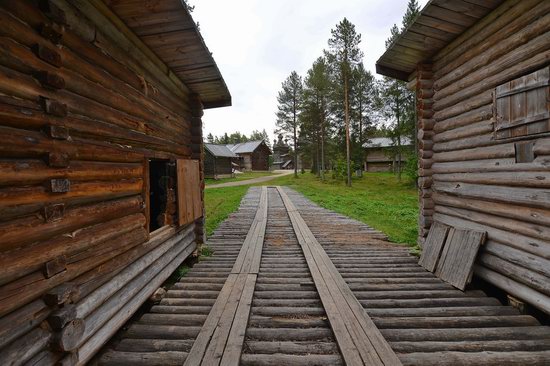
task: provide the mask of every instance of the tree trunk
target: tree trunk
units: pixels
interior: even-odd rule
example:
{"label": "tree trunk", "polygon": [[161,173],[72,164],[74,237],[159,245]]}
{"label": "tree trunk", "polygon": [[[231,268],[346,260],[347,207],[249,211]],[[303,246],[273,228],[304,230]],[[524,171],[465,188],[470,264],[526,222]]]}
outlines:
{"label": "tree trunk", "polygon": [[351,181],[350,146],[350,138],[349,115],[348,91],[348,80],[347,75],[344,71],[344,92],[345,116],[346,150],[346,154],[347,176],[347,186],[351,188]]}
{"label": "tree trunk", "polygon": [[400,102],[399,97],[398,95],[396,99],[396,104],[397,108],[396,109],[397,127],[397,131],[398,153],[397,172],[398,174],[398,181],[401,182],[402,162],[401,141],[401,135],[400,114]]}
{"label": "tree trunk", "polygon": [[294,152],[294,177],[296,178],[298,177],[297,170],[297,131],[296,110],[296,99],[297,97],[295,93],[294,97],[293,106],[293,132]]}
{"label": "tree trunk", "polygon": [[321,163],[320,172],[322,181],[326,180],[325,179],[325,163],[324,142],[325,136],[324,138],[325,121],[325,117],[324,102],[323,105],[322,110],[321,131]]}

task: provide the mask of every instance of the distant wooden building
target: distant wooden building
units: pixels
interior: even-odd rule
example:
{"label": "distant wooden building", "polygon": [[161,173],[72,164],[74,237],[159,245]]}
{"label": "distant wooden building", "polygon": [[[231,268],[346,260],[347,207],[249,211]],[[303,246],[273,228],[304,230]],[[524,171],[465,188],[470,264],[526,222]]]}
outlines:
{"label": "distant wooden building", "polygon": [[231,176],[233,172],[233,160],[239,157],[231,151],[226,145],[211,144],[205,143],[205,150],[204,173],[206,178],[218,179]]}
{"label": "distant wooden building", "polygon": [[243,170],[264,171],[269,170],[269,156],[273,153],[264,140],[260,140],[258,141],[251,141],[242,143],[226,145],[230,150],[239,157],[233,161]]}
{"label": "distant wooden building", "polygon": [[204,240],[202,109],[231,105],[231,97],[216,65],[184,3],[179,0],[147,1],[55,0],[33,1],[1,1],[0,8],[0,117],[0,364],[5,365],[83,365]]}
{"label": "distant wooden building", "polygon": [[474,275],[498,287],[507,293],[549,314],[550,310],[550,146],[550,31],[550,1],[492,1],[432,0],[416,19],[377,62],[377,71],[381,74],[409,82],[409,87],[416,89],[419,145],[420,227],[419,244],[423,243],[432,223],[437,222],[456,227],[487,231],[487,241],[477,258]]}
{"label": "distant wooden building", "polygon": [[[399,155],[396,151],[396,143],[391,138],[381,137],[371,138],[363,145],[365,151],[365,163],[364,170],[368,172],[389,172],[394,171],[399,160]],[[401,143],[401,160],[402,164],[406,163],[408,153],[412,152],[413,144],[409,138],[403,137]]]}

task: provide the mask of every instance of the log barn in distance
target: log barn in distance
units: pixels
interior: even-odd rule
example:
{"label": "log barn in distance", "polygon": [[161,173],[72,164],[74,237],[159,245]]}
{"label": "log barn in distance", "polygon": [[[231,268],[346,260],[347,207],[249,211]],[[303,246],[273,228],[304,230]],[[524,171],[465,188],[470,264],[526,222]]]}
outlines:
{"label": "log barn in distance", "polygon": [[204,168],[205,178],[217,179],[231,177],[233,173],[233,166],[239,166],[233,162],[234,159],[238,159],[238,156],[231,151],[226,145],[222,145],[205,143],[205,155]]}
{"label": "log barn in distance", "polygon": [[183,1],[19,0],[0,3],[0,268],[0,365],[38,364],[84,364],[204,240],[202,115],[204,109],[231,105],[231,97],[216,65]]}
{"label": "log barn in distance", "polygon": [[478,256],[474,271],[476,276],[548,314],[550,310],[550,97],[549,89],[550,71],[550,1],[530,0],[485,1],[431,0],[415,21],[388,49],[377,63],[377,72],[406,81],[416,90],[419,138],[420,233],[418,242],[422,245],[432,223],[437,222],[451,226],[487,232],[487,239]]}

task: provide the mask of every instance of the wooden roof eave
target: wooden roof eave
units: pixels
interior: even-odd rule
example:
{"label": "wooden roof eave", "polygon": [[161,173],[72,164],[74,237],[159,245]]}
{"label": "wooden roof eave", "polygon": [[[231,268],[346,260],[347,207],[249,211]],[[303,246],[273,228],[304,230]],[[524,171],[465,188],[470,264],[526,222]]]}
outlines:
{"label": "wooden roof eave", "polygon": [[[430,0],[412,24],[388,47],[386,51],[376,62],[376,70],[378,74],[409,82],[411,74],[415,72],[418,64],[429,60],[451,42],[500,5],[505,0],[487,0],[474,3],[464,0]],[[429,40],[438,40],[430,43]]]}
{"label": "wooden roof eave", "polygon": [[[230,93],[218,67],[206,45],[196,25],[183,1],[179,0],[165,0],[161,1],[147,0],[93,0],[96,6],[109,9],[135,36],[155,57],[167,70],[167,75],[172,78],[177,78],[184,90],[198,95],[205,109],[230,106],[232,102]],[[196,76],[196,69],[202,69],[207,77],[202,78]]]}

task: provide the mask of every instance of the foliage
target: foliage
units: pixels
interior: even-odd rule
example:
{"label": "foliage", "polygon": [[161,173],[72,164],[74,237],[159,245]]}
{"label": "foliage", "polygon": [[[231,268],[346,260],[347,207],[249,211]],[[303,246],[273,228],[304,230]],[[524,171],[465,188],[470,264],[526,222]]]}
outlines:
{"label": "foliage", "polygon": [[[335,28],[331,30],[331,37],[328,41],[329,49],[325,54],[331,66],[334,83],[334,92],[344,98],[336,98],[344,104],[340,111],[344,116],[343,120],[346,152],[347,177],[346,181],[348,186],[351,186],[351,163],[350,118],[350,81],[351,75],[354,69],[362,60],[363,54],[359,47],[361,40],[361,35],[356,32],[355,27],[346,17]],[[333,103],[334,106],[338,106],[343,104],[337,103]]]}
{"label": "foliage", "polygon": [[212,256],[213,252],[213,250],[208,246],[204,244],[201,247],[200,253],[200,257],[208,257]]}
{"label": "foliage", "polygon": [[408,152],[406,155],[407,160],[405,165],[404,170],[405,175],[409,178],[410,181],[416,184],[418,177],[418,154],[412,152]]}
{"label": "foliage", "polygon": [[179,281],[183,277],[188,273],[190,269],[188,265],[184,264],[182,264],[175,270],[165,282],[165,284],[170,285],[172,285]]}
{"label": "foliage", "polygon": [[333,180],[343,181],[346,179],[347,175],[347,165],[346,161],[342,159],[337,159],[339,160],[334,161],[332,168],[331,175]]}
{"label": "foliage", "polygon": [[282,88],[277,97],[278,106],[276,116],[276,133],[291,137],[292,139],[292,146],[294,150],[294,173],[297,177],[297,160],[298,138],[300,130],[299,117],[302,107],[303,80],[294,70],[282,84]]}
{"label": "foliage", "polygon": [[225,133],[220,136],[215,136],[211,133],[207,134],[206,142],[210,143],[219,144],[234,144],[252,141],[264,140],[269,145],[269,137],[265,129],[261,131],[257,130],[253,130],[249,137],[237,131],[231,134]]}

